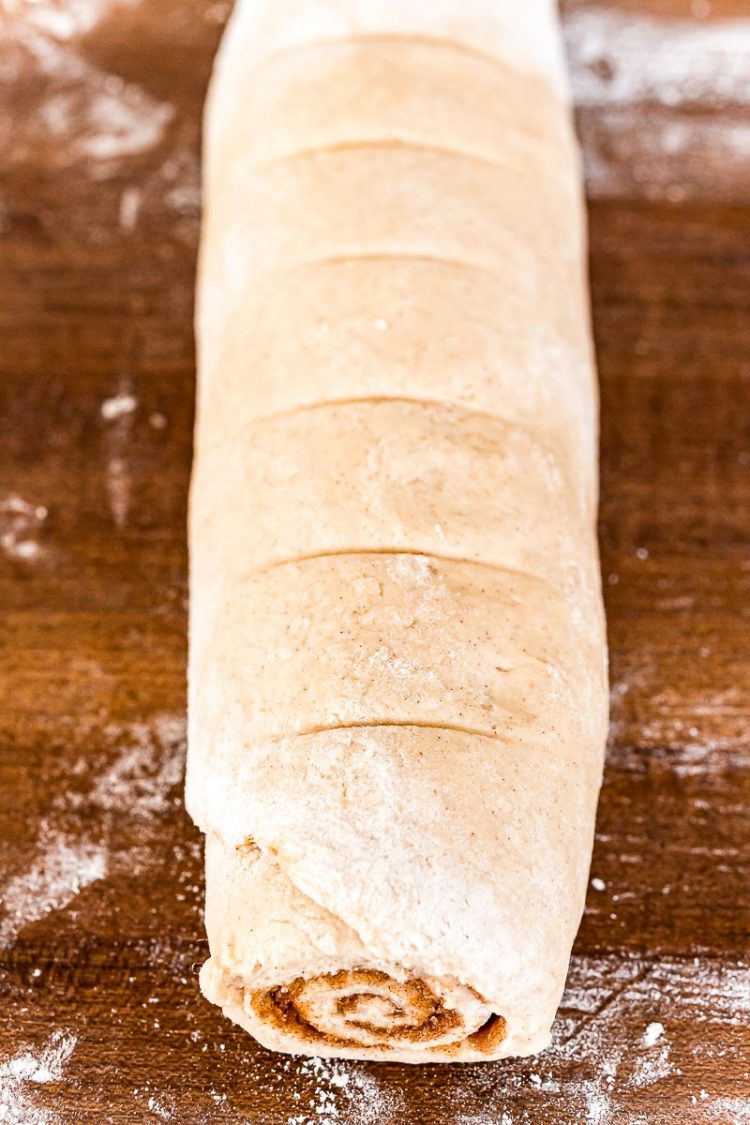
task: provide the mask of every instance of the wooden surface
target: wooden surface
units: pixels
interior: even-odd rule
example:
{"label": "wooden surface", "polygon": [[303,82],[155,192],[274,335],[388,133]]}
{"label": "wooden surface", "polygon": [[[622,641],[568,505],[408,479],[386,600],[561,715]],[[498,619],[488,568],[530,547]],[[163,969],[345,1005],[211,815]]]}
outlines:
{"label": "wooden surface", "polygon": [[588,904],[552,1049],[534,1060],[453,1068],[311,1063],[268,1055],[199,998],[195,970],[207,951],[202,930],[200,840],[180,806],[184,743],[186,558],[184,528],[194,378],[191,312],[199,208],[198,147],[200,104],[227,5],[206,0],[4,0],[0,4],[0,606],[0,864],[1,910],[0,1123],[161,1122],[225,1125],[510,1125],[750,1122],[750,829],[750,23],[746,0],[621,0],[619,7],[572,1],[564,9],[590,197],[593,309],[603,396],[601,540],[612,653],[612,729]]}

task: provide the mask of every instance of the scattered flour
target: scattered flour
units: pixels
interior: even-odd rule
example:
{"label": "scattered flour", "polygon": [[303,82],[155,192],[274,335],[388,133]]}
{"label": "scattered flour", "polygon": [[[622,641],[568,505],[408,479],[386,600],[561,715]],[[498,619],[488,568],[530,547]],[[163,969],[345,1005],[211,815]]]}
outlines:
{"label": "scattered flour", "polygon": [[137,226],[142,200],[142,190],[134,185],[124,189],[120,198],[119,215],[120,227],[127,232],[133,232]]}
{"label": "scattered flour", "polygon": [[[555,1063],[574,1068],[566,1084],[566,1092],[580,1118],[588,1125],[613,1125],[617,1121],[618,1091],[625,1083],[626,1066],[634,1054],[638,1059],[638,1049],[622,1041],[622,1011],[632,1000],[647,971],[638,961],[618,961],[606,959],[587,958],[574,960],[562,1006],[563,1018],[558,1021],[548,1059],[554,1069]],[[568,1021],[563,1014],[569,1010],[578,1013]],[[582,1060],[587,1060],[590,1064],[581,1066]]]}
{"label": "scattered flour", "polygon": [[660,20],[622,9],[596,8],[574,11],[565,22],[565,35],[571,66],[575,100],[578,105],[621,105],[650,101],[672,106],[698,101],[750,104],[750,19],[720,20],[702,24],[692,20]]}
{"label": "scattered flour", "polygon": [[[645,1044],[651,1048],[649,1054],[638,1058],[634,1069],[629,1079],[629,1085],[638,1089],[650,1086],[664,1078],[669,1077],[672,1072],[672,1068],[669,1061],[670,1049],[669,1044],[665,1042],[654,1049],[655,1045]],[[652,1024],[651,1027],[660,1027],[660,1024]]]}
{"label": "scattered flour", "polygon": [[48,515],[47,508],[42,505],[29,503],[17,495],[11,494],[0,502],[0,548],[8,557],[18,560],[34,560],[43,552],[37,538],[38,534]]}
{"label": "scattered flour", "polygon": [[91,792],[91,801],[100,811],[126,813],[136,822],[152,821],[169,808],[168,799],[171,792],[182,780],[185,748],[185,723],[183,717],[160,715],[148,724],[134,724],[129,727],[125,746],[111,767],[97,779]]}
{"label": "scattered flour", "polygon": [[593,197],[643,196],[677,203],[693,195],[705,195],[707,191],[723,199],[747,199],[750,170],[750,19],[709,21],[658,19],[620,9],[598,7],[572,12],[565,25],[572,80],[584,150],[588,191]]}
{"label": "scattered flour", "polygon": [[138,401],[133,394],[122,392],[103,401],[100,408],[100,412],[103,418],[107,421],[112,421],[118,419],[127,414],[133,413],[137,409]]}
{"label": "scattered flour", "polygon": [[[184,1115],[179,1106],[179,1100],[174,1094],[156,1090],[152,1083],[147,1082],[143,1085],[135,1087],[132,1092],[134,1099],[140,1107],[140,1114],[137,1120],[180,1122],[184,1120]],[[180,1091],[190,1100],[190,1117],[203,1125],[213,1125],[214,1116],[206,1116],[192,1117],[195,1110],[195,1092],[189,1092],[185,1089]]]}
{"label": "scattered flour", "polygon": [[175,211],[181,214],[186,214],[191,216],[199,214],[201,199],[201,192],[200,185],[193,174],[183,179],[176,185],[167,190],[164,197],[165,202]]}
{"label": "scattered flour", "polygon": [[356,1063],[308,1057],[293,1064],[298,1075],[315,1080],[315,1089],[305,1108],[290,1117],[285,1125],[387,1125],[401,1105],[400,1095],[395,1091],[392,1084],[386,1086]]}
{"label": "scattered flour", "polygon": [[581,1089],[585,1102],[585,1119],[587,1125],[608,1125],[612,1121],[613,1099],[611,1092],[603,1088],[602,1082],[598,1080],[586,1080],[581,1085]]}
{"label": "scattered flour", "polygon": [[[69,905],[86,887],[117,871],[138,872],[141,862],[147,863],[150,855],[148,841],[160,816],[170,808],[174,789],[182,780],[185,740],[185,723],[182,717],[161,714],[150,723],[133,724],[126,728],[107,728],[104,733],[122,743],[122,748],[110,767],[94,778],[87,793],[83,795],[73,790],[62,796],[56,810],[66,819],[83,805],[93,815],[97,837],[94,841],[83,831],[77,835],[43,822],[36,843],[37,857],[28,869],[12,877],[0,891],[0,948],[10,948],[24,928]],[[129,822],[128,849],[119,851],[111,845],[121,816],[127,816]]]}
{"label": "scattered flour", "polygon": [[[156,100],[140,87],[95,66],[76,51],[75,43],[62,34],[62,24],[68,20],[68,12],[42,4],[33,4],[36,20],[14,20],[0,28],[2,55],[0,77],[9,82],[24,80],[36,94],[22,131],[18,129],[10,104],[0,104],[0,142],[7,165],[38,161],[40,147],[50,150],[49,163],[58,166],[86,167],[97,176],[106,175],[119,159],[145,152],[159,144],[174,116],[174,106]],[[58,26],[57,34],[39,25],[39,17],[51,17]],[[85,7],[91,15],[95,8]]]}
{"label": "scattered flour", "polygon": [[460,1114],[455,1120],[455,1125],[528,1125],[530,1120],[525,1110],[520,1117],[503,1110],[498,1117],[497,1111],[488,1111],[477,1114]]}
{"label": "scattered flour", "polygon": [[131,382],[129,376],[122,376],[116,394],[102,402],[100,409],[101,416],[107,424],[104,432],[105,450],[105,485],[111,514],[117,528],[125,527],[130,509],[131,489],[131,479],[127,455],[129,442],[134,422],[134,414],[137,407],[137,400],[132,392]]}
{"label": "scattered flour", "polygon": [[665,1030],[663,1024],[656,1022],[651,1022],[648,1026],[642,1040],[644,1047],[651,1047],[655,1045],[664,1034]]}
{"label": "scattered flour", "polygon": [[747,1125],[750,1121],[750,1099],[723,1097],[710,1098],[701,1108],[705,1120],[719,1123],[719,1125]]}
{"label": "scattered flour", "polygon": [[[649,965],[636,959],[625,962],[614,956],[605,958],[573,958],[569,980],[551,1047],[543,1058],[557,1079],[563,1071],[562,1086],[578,1117],[589,1125],[618,1125],[623,1118],[622,1093],[644,1090],[662,1081],[678,1077],[684,1082],[683,1071],[672,1056],[662,1020],[649,1022],[638,1038],[623,1039],[623,1028],[628,1026],[627,1010],[653,1005],[660,1015],[676,1022],[705,1023],[712,1050],[724,1054],[715,1040],[727,1045],[726,1031],[733,1026],[745,1028],[750,1024],[750,968],[742,962],[731,967],[696,957],[691,961],[665,958]],[[750,1104],[735,1098],[717,1098],[704,1091],[692,1099],[703,1107],[701,1120],[721,1121],[723,1125],[739,1125],[750,1120]],[[700,1053],[700,1043],[692,1053]]]}
{"label": "scattered flour", "polygon": [[174,1120],[172,1111],[162,1102],[164,1101],[153,1095],[148,1097],[147,1107],[150,1113],[165,1121],[170,1121]]}
{"label": "scattered flour", "polygon": [[64,1076],[64,1069],[76,1046],[76,1037],[58,1031],[52,1034],[43,1048],[37,1054],[30,1048],[25,1048],[12,1057],[0,1062],[0,1122],[4,1125],[52,1125],[59,1121],[58,1115],[35,1106],[34,1086],[61,1081]]}
{"label": "scattered flour", "polygon": [[111,11],[128,6],[133,7],[140,0],[3,0],[0,6],[17,19],[59,40],[66,40],[86,34]]}
{"label": "scattered flour", "polygon": [[107,870],[107,856],[103,847],[43,828],[37,840],[38,858],[28,870],[10,880],[3,890],[2,903],[5,917],[0,918],[0,948],[8,948],[25,927],[66,906],[86,887],[104,877]]}

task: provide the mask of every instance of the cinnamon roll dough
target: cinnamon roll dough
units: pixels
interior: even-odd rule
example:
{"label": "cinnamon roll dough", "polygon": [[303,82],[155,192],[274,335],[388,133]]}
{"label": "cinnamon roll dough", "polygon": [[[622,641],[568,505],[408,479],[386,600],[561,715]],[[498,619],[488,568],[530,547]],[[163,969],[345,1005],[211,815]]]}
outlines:
{"label": "cinnamon roll dough", "polygon": [[238,0],[216,66],[206,118],[205,205],[198,288],[199,389],[190,525],[191,565],[188,808],[206,835],[206,919],[211,955],[200,975],[205,994],[267,1047],[292,1052],[418,1062],[479,1060],[540,1051],[548,1041],[585,895],[606,726],[606,652],[595,534],[597,403],[587,312],[584,224],[578,158],[567,107],[556,14],[545,0]]}

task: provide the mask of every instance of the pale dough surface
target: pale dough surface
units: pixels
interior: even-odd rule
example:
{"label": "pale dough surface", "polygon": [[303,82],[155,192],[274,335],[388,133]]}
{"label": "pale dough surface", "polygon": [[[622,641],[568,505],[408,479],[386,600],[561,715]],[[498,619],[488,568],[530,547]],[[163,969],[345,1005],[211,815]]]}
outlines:
{"label": "pale dough surface", "polygon": [[[553,301],[541,319],[531,316],[523,280],[512,270],[505,276],[474,269],[458,261],[384,254],[333,258],[276,271],[244,289],[216,340],[215,361],[206,356],[199,387],[200,407],[249,418],[287,412],[328,401],[400,397],[460,405],[552,433],[560,444],[572,449],[588,488],[596,488],[589,466],[596,453],[596,416],[588,325],[581,307],[585,291],[580,267],[571,269],[568,285],[579,292],[578,301]],[[225,389],[220,399],[211,389],[216,369]],[[197,443],[210,440],[211,431],[198,424]],[[234,405],[230,413],[220,402],[228,396]],[[248,372],[253,373],[251,390],[247,384]]]}
{"label": "pale dough surface", "polygon": [[199,395],[190,521],[191,567],[188,808],[207,836],[207,926],[211,955],[200,976],[204,993],[266,1046],[292,1052],[408,1061],[473,1060],[532,1053],[547,1045],[584,901],[607,718],[606,650],[595,532],[597,496],[597,400],[588,315],[579,160],[570,122],[556,14],[548,0],[239,0],[216,65],[207,112],[204,217],[198,292]]}

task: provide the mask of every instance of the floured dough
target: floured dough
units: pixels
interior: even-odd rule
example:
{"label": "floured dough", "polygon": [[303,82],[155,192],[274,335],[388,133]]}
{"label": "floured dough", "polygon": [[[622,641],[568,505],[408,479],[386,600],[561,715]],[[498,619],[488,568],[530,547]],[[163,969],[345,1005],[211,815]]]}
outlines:
{"label": "floured dough", "polygon": [[607,717],[606,651],[595,533],[597,493],[597,401],[588,316],[579,160],[569,120],[556,14],[548,0],[238,0],[216,67],[207,111],[204,219],[198,293],[199,395],[190,521],[191,581],[188,808],[206,834],[207,926],[211,955],[200,974],[204,994],[267,1047],[289,1052],[408,1061],[466,1061],[532,1053],[547,1045],[585,895]]}

